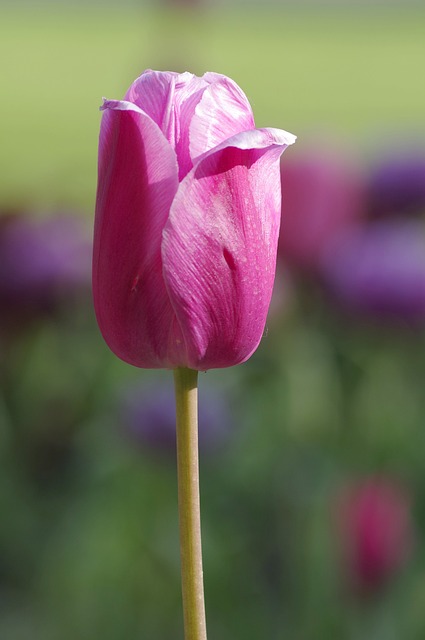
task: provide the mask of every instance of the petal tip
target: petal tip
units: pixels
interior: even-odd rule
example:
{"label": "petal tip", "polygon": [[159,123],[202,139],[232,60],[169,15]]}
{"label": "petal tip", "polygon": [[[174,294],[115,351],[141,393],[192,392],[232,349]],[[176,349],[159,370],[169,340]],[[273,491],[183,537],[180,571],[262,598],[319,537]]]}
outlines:
{"label": "petal tip", "polygon": [[286,143],[288,146],[293,144],[296,142],[297,138],[297,136],[288,132],[284,131],[283,133],[284,133],[286,139]]}
{"label": "petal tip", "polygon": [[280,129],[270,129],[277,144],[288,146],[294,144],[297,139],[297,136],[287,131]]}
{"label": "petal tip", "polygon": [[105,111],[109,109],[114,109],[119,108],[119,104],[120,102],[121,101],[108,99],[104,97],[102,99],[102,104],[99,108],[100,111]]}

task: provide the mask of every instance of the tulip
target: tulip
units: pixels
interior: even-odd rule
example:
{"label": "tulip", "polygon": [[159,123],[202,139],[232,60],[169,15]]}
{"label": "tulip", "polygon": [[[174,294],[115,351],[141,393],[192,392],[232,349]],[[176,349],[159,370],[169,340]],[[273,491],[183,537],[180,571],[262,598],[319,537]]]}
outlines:
{"label": "tulip", "polygon": [[414,537],[410,500],[408,492],[393,479],[382,477],[372,477],[346,487],[339,497],[336,505],[337,525],[343,564],[349,584],[355,591],[370,592],[382,587],[395,576],[406,563],[412,548]]}
{"label": "tulip", "polygon": [[279,159],[284,149],[295,141],[295,136],[277,129],[256,129],[251,108],[242,90],[229,77],[209,72],[200,78],[188,73],[145,71],[129,88],[123,101],[104,100],[100,135],[98,183],[94,237],[93,288],[97,320],[106,343],[117,356],[135,366],[146,368],[189,368],[197,371],[243,363],[255,351],[262,337],[273,287],[281,206]]}
{"label": "tulip", "polygon": [[280,155],[296,137],[279,129],[256,129],[249,101],[239,87],[227,77],[209,72],[200,78],[188,73],[145,71],[130,87],[122,101],[104,100],[100,136],[93,261],[93,298],[98,324],[108,346],[121,359],[140,368],[174,368],[176,411],[177,466],[182,588],[185,640],[206,640],[201,541],[197,413],[197,371],[236,365],[248,359],[261,341],[273,289],[280,221]]}

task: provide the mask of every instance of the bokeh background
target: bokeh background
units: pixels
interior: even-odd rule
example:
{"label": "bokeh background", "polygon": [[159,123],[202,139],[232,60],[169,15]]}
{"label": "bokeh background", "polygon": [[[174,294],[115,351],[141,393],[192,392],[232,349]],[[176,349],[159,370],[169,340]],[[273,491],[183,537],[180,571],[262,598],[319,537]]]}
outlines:
{"label": "bokeh background", "polygon": [[256,354],[244,366],[200,375],[200,446],[205,585],[210,639],[365,640],[422,640],[425,635],[425,89],[423,80],[425,11],[419,2],[213,2],[166,0],[159,4],[97,2],[4,3],[0,4],[0,56],[2,60],[0,136],[0,632],[1,640],[172,640],[182,638],[172,373],[136,370],[118,361],[101,341],[93,315],[90,288],[91,244],[101,97],[119,98],[143,68],[221,72],[235,78],[250,98],[258,126],[278,126],[299,135],[297,144],[285,153],[282,163],[284,209],[276,286],[265,336]]}

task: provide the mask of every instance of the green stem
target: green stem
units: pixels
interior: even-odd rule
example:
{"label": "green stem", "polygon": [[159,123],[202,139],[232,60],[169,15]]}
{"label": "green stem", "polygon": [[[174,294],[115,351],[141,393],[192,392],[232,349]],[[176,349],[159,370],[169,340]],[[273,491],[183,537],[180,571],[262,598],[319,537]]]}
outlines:
{"label": "green stem", "polygon": [[178,490],[180,538],[182,592],[185,636],[185,640],[206,640],[206,628],[203,581],[201,537],[198,449],[197,404],[197,384],[198,372],[190,369],[179,368],[174,370],[175,393],[176,401]]}

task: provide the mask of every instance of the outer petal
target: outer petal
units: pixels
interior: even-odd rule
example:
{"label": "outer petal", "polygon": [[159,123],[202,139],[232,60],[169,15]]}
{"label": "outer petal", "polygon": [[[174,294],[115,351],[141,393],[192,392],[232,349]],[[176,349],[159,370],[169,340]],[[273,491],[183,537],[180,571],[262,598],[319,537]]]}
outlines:
{"label": "outer petal", "polygon": [[186,366],[200,370],[235,365],[248,359],[258,345],[263,333],[273,286],[280,219],[280,181],[279,158],[284,149],[295,140],[294,136],[278,130],[266,129],[249,131],[235,136],[204,156],[182,182],[173,203],[168,221],[164,229],[162,249],[164,277],[177,318],[182,330],[187,350]]}
{"label": "outer petal", "polygon": [[169,366],[167,351],[171,331],[173,344],[178,338],[178,330],[175,326],[175,317],[163,282],[160,246],[163,228],[168,217],[170,206],[178,187],[178,170],[174,151],[152,119],[134,105],[125,101],[105,102],[100,135],[98,184],[94,239],[93,274],[94,305],[99,325],[106,342],[116,355],[133,365],[152,368]]}

